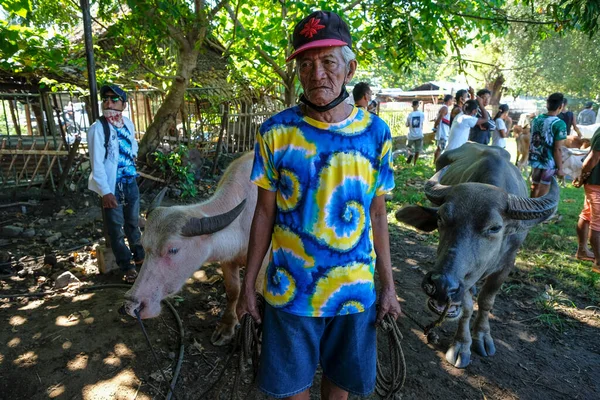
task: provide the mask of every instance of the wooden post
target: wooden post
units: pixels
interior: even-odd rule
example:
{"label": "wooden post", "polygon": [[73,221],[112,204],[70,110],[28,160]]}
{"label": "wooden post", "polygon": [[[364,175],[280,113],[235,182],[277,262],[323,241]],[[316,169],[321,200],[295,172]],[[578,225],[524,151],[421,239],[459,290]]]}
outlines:
{"label": "wooden post", "polygon": [[33,132],[32,127],[30,112],[31,112],[29,102],[29,97],[25,106],[25,109],[26,119],[27,125],[28,135],[33,136]]}
{"label": "wooden post", "polygon": [[62,193],[66,180],[68,176],[75,157],[76,156],[81,139],[81,137],[77,136],[69,152],[69,156],[62,172],[61,178],[60,178],[57,189],[59,193]]}
{"label": "wooden post", "polygon": [[60,132],[64,143],[67,150],[69,150],[69,145],[66,136],[66,131],[65,133],[66,125],[66,121],[65,119],[64,124],[61,124],[61,120],[60,109],[57,102],[56,96],[52,96],[52,97],[54,104],[54,111],[55,111],[59,127]]}
{"label": "wooden post", "polygon": [[[39,160],[37,164],[33,174],[31,178],[30,183],[27,188],[26,190],[29,190],[33,184],[38,171],[44,159],[43,155]],[[49,147],[50,142],[46,142],[44,149],[45,150],[47,151]]]}
{"label": "wooden post", "polygon": [[10,112],[15,129],[18,136],[21,136],[21,131],[19,122],[17,119],[15,112],[15,107],[14,102],[17,100],[12,99],[8,99]]}
{"label": "wooden post", "polygon": [[[30,159],[32,155],[33,154],[29,154],[25,159],[23,167],[17,179],[17,183],[16,181],[17,185],[22,178],[25,172]],[[36,141],[34,138],[31,148],[30,149],[30,150],[34,150],[35,149]]]}
{"label": "wooden post", "polygon": [[[48,169],[46,173],[43,181],[41,187],[42,188],[44,187],[45,183],[48,179],[49,176],[50,178],[51,184],[54,191],[56,190],[56,188],[52,174],[52,168],[58,157],[58,155],[54,155],[49,163]],[[58,147],[57,152],[61,150],[63,144],[61,142]]]}
{"label": "wooden post", "polygon": [[222,141],[224,132],[228,122],[228,115],[229,109],[228,104],[227,104],[224,111],[221,123],[221,126],[215,154],[212,171],[212,175],[215,175],[220,154]]}

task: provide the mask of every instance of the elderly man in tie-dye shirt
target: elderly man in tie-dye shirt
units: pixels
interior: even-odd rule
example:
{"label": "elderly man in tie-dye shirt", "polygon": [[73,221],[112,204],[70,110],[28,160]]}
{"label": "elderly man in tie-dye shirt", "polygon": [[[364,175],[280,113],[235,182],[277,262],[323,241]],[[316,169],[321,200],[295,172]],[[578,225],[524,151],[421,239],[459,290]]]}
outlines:
{"label": "elderly man in tie-dye shirt", "polygon": [[[251,231],[246,275],[237,309],[238,318],[249,312],[259,323],[262,319],[256,307],[254,287],[261,263],[271,244],[264,290],[266,304],[263,318],[263,339],[258,381],[259,388],[269,395],[278,398],[307,399],[318,363],[322,366],[321,398],[345,399],[351,393],[364,396],[374,389],[376,370],[376,323],[389,313],[395,319],[400,312],[393,281],[384,195],[394,187],[391,153],[392,147],[389,127],[380,118],[344,101],[348,96],[345,86],[352,78],[357,66],[347,25],[337,14],[319,11],[307,16],[296,26],[293,36],[294,53],[287,60],[296,60],[297,73],[303,89],[300,105],[281,112],[265,122],[257,136],[252,180],[259,188],[258,199]],[[377,308],[374,279],[376,269],[382,284]]]}

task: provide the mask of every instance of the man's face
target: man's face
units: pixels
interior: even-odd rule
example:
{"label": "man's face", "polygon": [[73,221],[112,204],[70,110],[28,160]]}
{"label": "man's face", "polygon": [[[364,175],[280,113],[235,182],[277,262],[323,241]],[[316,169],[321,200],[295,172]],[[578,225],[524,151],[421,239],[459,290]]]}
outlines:
{"label": "man's face", "polygon": [[469,95],[468,93],[464,93],[461,98],[462,104],[463,104],[469,99]]}
{"label": "man's face", "polygon": [[297,62],[298,74],[305,96],[309,101],[318,106],[324,106],[330,103],[340,95],[343,85],[351,79],[356,69],[356,61],[351,61],[348,67],[344,61],[341,47],[328,47],[308,50],[300,54],[297,58]]}
{"label": "man's face", "polygon": [[491,96],[491,95],[487,93],[481,96],[480,97],[481,101],[483,106],[486,107],[489,103]]}
{"label": "man's face", "polygon": [[109,109],[119,111],[123,111],[125,107],[125,104],[118,95],[116,95],[113,91],[109,90],[104,95],[102,98],[102,109],[104,110]]}

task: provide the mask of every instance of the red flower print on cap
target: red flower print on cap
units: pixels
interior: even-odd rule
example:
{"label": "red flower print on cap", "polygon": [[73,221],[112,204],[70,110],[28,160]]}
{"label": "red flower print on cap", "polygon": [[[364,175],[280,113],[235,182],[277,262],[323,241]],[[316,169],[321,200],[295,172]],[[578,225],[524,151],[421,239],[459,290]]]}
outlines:
{"label": "red flower print on cap", "polygon": [[319,24],[320,20],[321,19],[311,18],[304,26],[302,30],[301,29],[300,34],[308,38],[312,38],[314,34],[316,34],[318,30],[325,28],[325,25],[321,25]]}

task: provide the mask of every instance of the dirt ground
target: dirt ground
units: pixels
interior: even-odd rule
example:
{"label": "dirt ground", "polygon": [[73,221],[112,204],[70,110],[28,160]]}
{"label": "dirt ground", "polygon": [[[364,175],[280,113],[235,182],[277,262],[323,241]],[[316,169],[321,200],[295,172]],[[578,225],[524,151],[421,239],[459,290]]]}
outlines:
{"label": "dirt ground", "polygon": [[[39,298],[0,299],[0,399],[162,399],[168,390],[158,370],[162,367],[170,378],[180,349],[178,327],[173,315],[165,306],[160,318],[143,321],[160,362],[156,365],[137,320],[117,314],[126,288],[99,288],[85,292],[72,290]],[[539,323],[535,301],[545,288],[525,283],[524,270],[517,268],[510,278],[510,290],[503,290],[498,297],[490,324],[498,353],[489,359],[473,354],[471,365],[462,371],[445,362],[444,354],[457,324],[447,323],[439,331],[440,345],[429,345],[417,326],[405,317],[399,319],[407,368],[406,383],[399,398],[412,399],[600,399],[600,316],[594,311],[566,311],[562,317],[569,323],[563,334]],[[20,209],[4,208],[0,214],[1,226],[14,225],[37,231],[33,238],[3,238],[0,248],[5,276],[0,278],[1,295],[51,290],[56,274],[70,269],[84,284],[101,285],[121,283],[118,274],[98,275],[93,247],[101,238],[100,215],[93,196],[80,195]],[[231,348],[211,346],[210,336],[225,305],[225,296],[219,266],[211,265],[194,274],[178,297],[171,299],[184,328],[184,357],[175,391],[177,399],[199,399],[221,371]],[[425,297],[419,286],[424,274],[433,266],[435,248],[427,243],[425,236],[390,224],[394,275],[402,308],[424,324],[431,322],[435,317],[424,309]],[[229,398],[233,374],[227,372],[220,386],[221,398]],[[241,398],[266,399],[242,381]],[[312,397],[318,399],[318,376],[312,389]],[[568,293],[575,302],[586,303],[575,293]],[[49,240],[57,231],[63,235],[57,240]],[[217,389],[203,398],[216,398]],[[54,253],[56,261],[44,257]]]}

